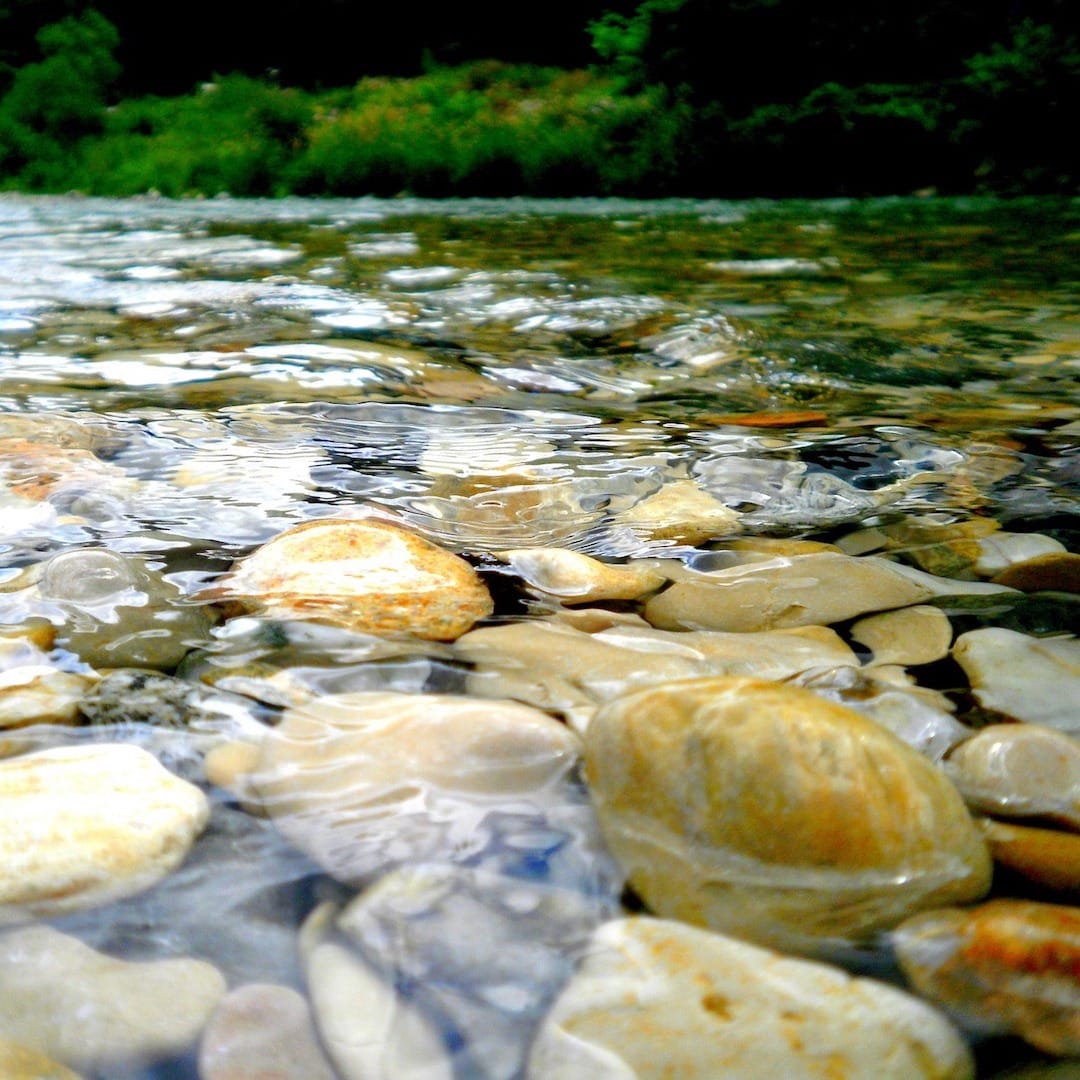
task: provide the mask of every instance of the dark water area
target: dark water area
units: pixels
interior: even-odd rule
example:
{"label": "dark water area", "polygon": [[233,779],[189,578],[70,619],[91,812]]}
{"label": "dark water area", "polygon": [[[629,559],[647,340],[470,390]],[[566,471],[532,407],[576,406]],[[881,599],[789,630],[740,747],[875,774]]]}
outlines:
{"label": "dark water area", "polygon": [[[109,200],[0,196],[0,637],[26,641],[41,625],[49,670],[84,681],[58,724],[52,702],[3,722],[5,755],[112,740],[135,742],[209,795],[213,815],[182,866],[147,892],[43,920],[109,955],[139,959],[191,956],[217,964],[231,988],[256,981],[305,988],[295,934],[320,902],[345,903],[357,891],[203,772],[208,746],[278,723],[283,709],[328,695],[375,691],[537,699],[514,692],[460,643],[383,639],[320,623],[236,615],[206,598],[233,563],[296,524],[372,511],[467,559],[495,597],[489,628],[563,616],[574,600],[552,600],[505,551],[562,548],[614,565],[721,571],[735,559],[733,542],[817,541],[850,555],[883,554],[923,573],[972,584],[928,600],[948,614],[954,635],[989,627],[1074,643],[1080,602],[1070,587],[981,592],[1003,567],[1031,556],[1080,552],[1080,206],[1069,200],[898,199],[808,202],[427,200]],[[475,1031],[486,1022],[434,995],[454,1077],[525,1075],[522,1055],[543,1010],[505,1022],[487,1044]],[[543,883],[591,897],[609,917],[619,910],[621,881],[593,840],[583,788],[568,800],[564,824],[582,850],[529,848]],[[973,730],[1014,716],[974,696],[954,655],[914,664],[912,683],[949,700],[952,719]],[[969,1031],[980,1077],[1003,1076],[1044,1058],[1019,1038]],[[162,699],[132,689],[104,695],[102,675],[122,668],[166,678],[181,721],[161,726]],[[680,512],[680,527],[643,529],[637,510],[660,492],[691,489],[710,506]],[[159,1062],[100,1066],[102,1077],[197,1077],[194,1050]],[[1068,904],[1077,898],[998,873],[995,889]],[[902,985],[886,948],[840,958]],[[970,545],[994,534],[1020,537],[998,563]],[[521,837],[494,829],[488,844],[505,866]],[[563,911],[545,932],[575,941],[582,928]],[[484,960],[471,956],[457,985],[484,986]],[[578,698],[543,706],[581,729]],[[535,992],[547,1003],[569,976],[569,961]],[[0,661],[11,685],[25,685],[17,650]],[[639,615],[636,599],[599,602],[609,615]],[[737,523],[727,535],[694,523],[723,512]],[[855,615],[824,620],[850,642]],[[414,979],[443,986],[437,964]]]}

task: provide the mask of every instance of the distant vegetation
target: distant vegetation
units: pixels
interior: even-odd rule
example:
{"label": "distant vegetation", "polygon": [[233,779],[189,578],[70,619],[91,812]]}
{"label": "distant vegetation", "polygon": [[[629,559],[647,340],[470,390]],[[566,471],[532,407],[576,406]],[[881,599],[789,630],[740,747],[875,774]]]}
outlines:
{"label": "distant vegetation", "polygon": [[[38,30],[33,48],[9,49],[6,69],[0,64],[0,189],[100,194],[233,195],[641,195],[764,196],[893,193],[916,190],[1072,193],[1076,187],[1074,123],[1080,54],[1060,4],[992,6],[952,2],[887,5],[871,16],[864,5],[788,0],[646,0],[597,14],[585,26],[594,62],[573,67],[534,62],[470,57],[449,64],[429,49],[412,74],[368,74],[342,86],[283,85],[279,72],[211,74],[184,94],[152,93],[123,83],[124,31],[94,8],[66,15]],[[0,32],[35,8],[56,7],[24,0],[13,9],[0,6]]]}

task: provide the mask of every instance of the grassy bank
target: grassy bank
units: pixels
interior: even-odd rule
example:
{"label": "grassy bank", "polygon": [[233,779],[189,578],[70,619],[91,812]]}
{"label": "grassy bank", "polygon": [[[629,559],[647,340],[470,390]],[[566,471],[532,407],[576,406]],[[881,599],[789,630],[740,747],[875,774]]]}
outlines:
{"label": "grassy bank", "polygon": [[14,138],[0,185],[12,189],[125,196],[154,190],[168,196],[227,193],[239,196],[396,194],[406,192],[418,195],[607,194],[663,190],[669,186],[680,134],[678,112],[663,109],[659,88],[621,94],[617,81],[594,73],[490,62],[437,70],[413,79],[369,78],[350,88],[312,94],[233,74],[204,85],[188,96],[126,100],[101,111],[99,129],[48,138],[23,139],[22,161]]}

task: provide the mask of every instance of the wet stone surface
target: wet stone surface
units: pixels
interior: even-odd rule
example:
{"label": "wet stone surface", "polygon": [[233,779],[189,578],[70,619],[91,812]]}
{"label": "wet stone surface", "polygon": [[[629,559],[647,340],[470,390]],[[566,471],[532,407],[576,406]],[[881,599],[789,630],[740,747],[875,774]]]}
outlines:
{"label": "wet stone surface", "polygon": [[917,199],[835,203],[104,200],[0,196],[0,1073],[98,1080],[235,1080],[274,1075],[347,1080],[534,1080],[726,1075],[977,1078],[1072,1076],[1080,1067],[1077,565],[1080,560],[1080,358],[1069,255],[1078,227],[1067,204]]}

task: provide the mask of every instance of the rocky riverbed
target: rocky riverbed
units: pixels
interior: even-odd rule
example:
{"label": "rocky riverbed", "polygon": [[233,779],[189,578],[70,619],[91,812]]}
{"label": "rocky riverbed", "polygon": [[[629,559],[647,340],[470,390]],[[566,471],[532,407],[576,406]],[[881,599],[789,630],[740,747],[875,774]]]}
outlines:
{"label": "rocky riverbed", "polygon": [[161,203],[7,199],[0,205],[0,1071],[5,1076],[137,1080],[340,1080],[722,1077],[1069,1077],[1080,1068],[1080,411],[1066,291],[1034,256],[1069,237],[1061,207],[628,204]]}

